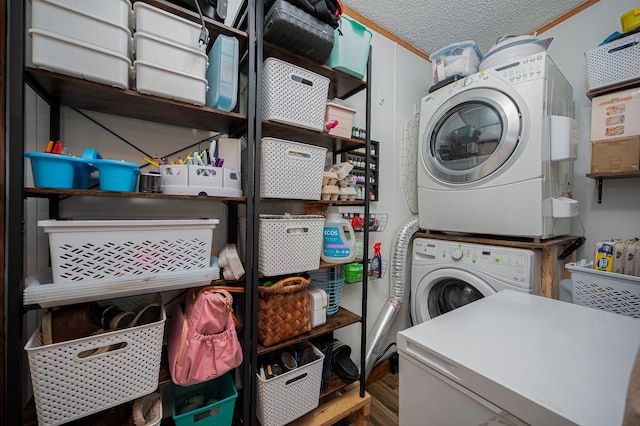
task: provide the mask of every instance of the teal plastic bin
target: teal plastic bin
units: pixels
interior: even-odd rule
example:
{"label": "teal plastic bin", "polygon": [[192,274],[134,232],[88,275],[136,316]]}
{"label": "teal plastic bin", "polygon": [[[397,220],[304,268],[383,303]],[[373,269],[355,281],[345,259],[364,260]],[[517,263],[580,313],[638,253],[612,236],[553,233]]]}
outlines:
{"label": "teal plastic bin", "polygon": [[[193,425],[202,426],[212,425],[219,426],[230,426],[232,423],[235,401],[237,397],[237,391],[230,372],[218,378],[205,382],[185,387],[173,385],[172,415],[175,422],[176,426],[189,426]],[[216,401],[197,409],[182,414],[178,414],[181,408],[185,405],[185,401],[198,395],[202,395],[205,403],[214,399]]]}
{"label": "teal plastic bin", "polygon": [[372,34],[365,26],[358,22],[345,16],[342,16],[339,28],[334,30],[334,45],[329,58],[327,65],[333,68],[360,79],[364,78],[366,71]]}
{"label": "teal plastic bin", "polygon": [[209,53],[209,65],[206,75],[209,87],[206,97],[206,106],[229,112],[234,109],[237,101],[239,56],[239,45],[238,41],[235,37],[227,36],[220,34],[215,41]]}

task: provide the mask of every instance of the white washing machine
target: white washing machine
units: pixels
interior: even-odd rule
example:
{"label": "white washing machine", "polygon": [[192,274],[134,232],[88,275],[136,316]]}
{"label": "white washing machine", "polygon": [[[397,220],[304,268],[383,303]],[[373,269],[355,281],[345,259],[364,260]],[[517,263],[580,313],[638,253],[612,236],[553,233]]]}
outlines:
{"label": "white washing machine", "polygon": [[577,156],[577,125],[573,118],[573,89],[546,53],[542,52],[501,67],[485,70],[445,86],[424,97],[421,104],[419,137],[418,192],[420,228],[431,230],[468,233],[548,238],[569,233],[571,217],[577,215],[577,203],[567,197],[573,161]]}
{"label": "white washing machine", "polygon": [[414,324],[418,324],[482,298],[506,289],[510,289],[523,292],[539,294],[541,284],[539,255],[530,250],[420,238],[416,238],[413,243],[413,252],[411,276],[411,317]]}

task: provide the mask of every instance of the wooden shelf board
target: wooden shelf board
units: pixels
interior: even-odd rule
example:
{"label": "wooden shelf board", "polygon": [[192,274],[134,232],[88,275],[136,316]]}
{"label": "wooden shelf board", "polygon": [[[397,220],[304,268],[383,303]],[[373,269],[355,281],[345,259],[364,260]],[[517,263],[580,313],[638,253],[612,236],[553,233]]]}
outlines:
{"label": "wooden shelf board", "polygon": [[258,356],[259,356],[285,348],[290,345],[311,339],[318,336],[326,334],[346,326],[360,322],[361,317],[341,307],[334,315],[327,316],[327,323],[314,328],[309,332],[270,346],[266,347],[262,345],[258,345]]}
{"label": "wooden shelf board", "polygon": [[483,244],[501,246],[520,248],[539,249],[547,248],[573,241],[579,237],[573,236],[563,236],[542,240],[538,240],[534,238],[526,238],[476,234],[470,235],[448,234],[433,231],[429,232],[425,231],[419,231],[416,236],[422,238],[428,238],[469,243]]}
{"label": "wooden shelf board", "polygon": [[360,148],[365,146],[365,142],[361,139],[347,138],[336,136],[332,136],[327,133],[320,132],[291,125],[267,120],[262,120],[262,136],[279,138],[287,140],[295,140],[304,143],[309,143],[326,148],[331,152],[349,150]]}
{"label": "wooden shelf board", "polygon": [[232,133],[246,125],[246,115],[203,107],[150,95],[141,94],[133,90],[116,88],[108,85],[38,69],[25,67],[25,81],[39,93],[44,93],[52,101],[62,105],[147,121],[203,130],[213,130],[225,133]]}
{"label": "wooden shelf board", "polygon": [[78,196],[90,196],[101,197],[124,198],[170,199],[179,200],[199,200],[218,201],[238,203],[242,203],[246,202],[246,197],[225,197],[205,196],[177,195],[154,193],[128,192],[116,192],[97,190],[63,189],[35,188],[31,187],[25,187],[24,192],[25,196],[29,197],[48,198]]}
{"label": "wooden shelf board", "polygon": [[594,173],[590,173],[586,174],[587,177],[594,178],[616,179],[625,178],[635,178],[640,177],[640,171],[633,172],[610,172]]}
{"label": "wooden shelf board", "polygon": [[640,86],[640,78],[636,78],[634,79],[617,83],[596,89],[591,90],[586,92],[586,95],[589,99],[606,94],[623,90],[633,88]]}

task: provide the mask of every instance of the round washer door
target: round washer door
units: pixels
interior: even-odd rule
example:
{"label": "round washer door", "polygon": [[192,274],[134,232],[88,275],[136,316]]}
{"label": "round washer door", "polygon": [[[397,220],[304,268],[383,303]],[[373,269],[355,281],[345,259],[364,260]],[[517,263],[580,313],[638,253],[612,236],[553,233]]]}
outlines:
{"label": "round washer door", "polygon": [[442,104],[434,113],[428,121],[420,143],[421,155],[424,167],[437,179],[445,183],[458,184],[474,182],[490,175],[498,170],[512,155],[521,139],[523,130],[521,112],[513,99],[500,91],[487,88],[474,88],[457,93]]}
{"label": "round washer door", "polygon": [[492,287],[477,276],[459,269],[444,268],[436,270],[423,277],[411,296],[411,313],[413,324],[418,324],[489,295],[497,293]]}

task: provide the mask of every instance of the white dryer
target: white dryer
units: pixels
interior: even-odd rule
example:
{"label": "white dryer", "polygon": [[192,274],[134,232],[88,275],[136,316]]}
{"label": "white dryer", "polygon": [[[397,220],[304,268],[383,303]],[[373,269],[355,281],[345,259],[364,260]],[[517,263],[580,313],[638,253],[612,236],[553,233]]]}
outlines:
{"label": "white dryer", "polygon": [[[577,213],[577,204],[570,215],[561,203],[570,201],[565,196],[570,192],[569,181],[572,171],[572,159],[577,158],[577,127],[573,118],[573,88],[544,51],[504,66],[482,71],[441,88],[423,98],[421,105],[419,140],[418,183],[419,219],[421,229],[454,232],[532,237],[544,239],[570,233],[570,218]],[[551,117],[568,117],[557,120],[570,128],[566,138],[556,138],[553,143],[568,146],[569,155],[552,157]],[[553,205],[563,207],[554,214]]]}
{"label": "white dryer", "polygon": [[539,255],[530,250],[420,238],[416,238],[413,243],[413,251],[411,277],[411,317],[414,324],[418,324],[482,298],[496,293],[505,289],[509,289],[529,293],[539,294],[541,284]]}

